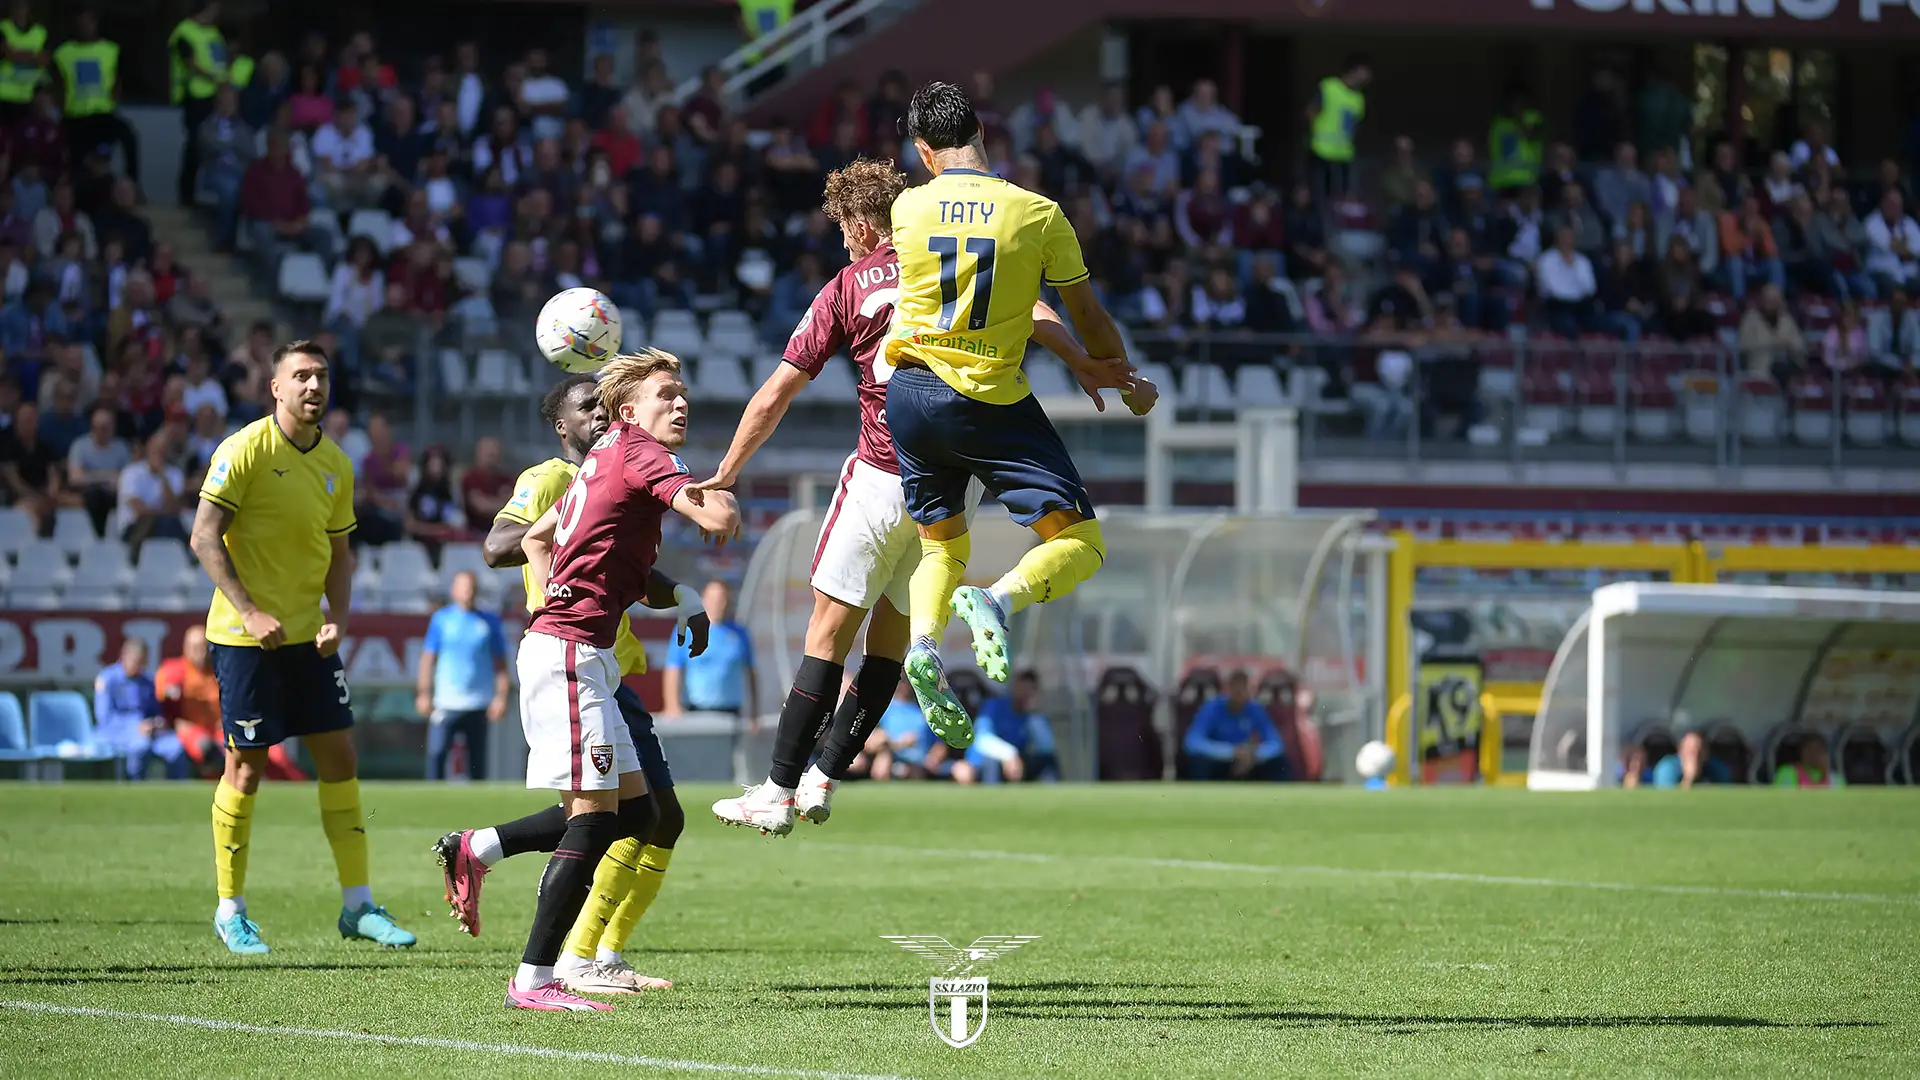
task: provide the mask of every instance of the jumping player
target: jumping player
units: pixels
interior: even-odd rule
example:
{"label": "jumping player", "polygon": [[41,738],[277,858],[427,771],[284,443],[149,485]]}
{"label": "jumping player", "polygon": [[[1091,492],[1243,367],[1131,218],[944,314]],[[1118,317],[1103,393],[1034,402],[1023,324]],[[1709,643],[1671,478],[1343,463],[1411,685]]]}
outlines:
{"label": "jumping player", "polygon": [[566,820],[550,848],[554,852],[544,873],[528,945],[506,995],[507,1007],[557,1011],[606,1010],[609,1006],[571,994],[557,979],[554,965],[593,885],[594,871],[614,841],[651,835],[657,815],[629,730],[613,701],[620,667],[615,651],[621,617],[644,596],[661,539],[661,519],[670,507],[711,535],[730,538],[739,528],[738,507],[729,492],[688,492],[689,470],[673,451],[685,443],[688,405],[676,357],[650,350],[616,358],[600,374],[600,395],[614,422],[592,447],[565,493],[528,531],[523,540],[532,582],[545,601],[534,615],[519,650],[522,722],[529,748],[527,787],[560,791]]}
{"label": "jumping player", "polygon": [[[629,729],[659,817],[646,842],[626,837],[611,846],[595,875],[595,887],[574,926],[556,970],[565,988],[576,994],[623,993],[671,987],[671,982],[635,971],[622,955],[629,936],[658,894],[684,821],[668,764],[648,712],[632,689],[621,683],[613,698]],[[527,531],[559,500],[592,447],[610,426],[594,377],[582,374],[565,377],[542,398],[541,414],[559,436],[561,454],[528,468],[516,481],[514,496],[496,517],[482,549],[489,566],[522,566],[529,611],[538,610],[540,594],[521,546]],[[564,827],[565,811],[557,804],[531,818],[487,828],[449,833],[434,846],[446,878],[446,896],[461,927],[475,937],[480,933],[479,898],[484,875],[499,859],[528,850],[524,843],[556,835]],[[651,607],[699,606],[699,594],[654,569],[644,603]],[[617,629],[614,650],[622,677],[646,671],[646,654],[624,614]],[[704,652],[709,622],[703,609],[686,613],[692,653]],[[624,895],[615,891],[623,880],[631,882]]]}
{"label": "jumping player", "polygon": [[[918,558],[919,540],[906,510],[885,409],[886,383],[893,370],[879,357],[898,290],[898,264],[891,242],[890,208],[908,181],[890,162],[858,160],[826,177],[823,210],[839,227],[852,262],[822,289],[791,335],[780,366],[753,397],[717,474],[692,488],[709,491],[730,486],[777,426],[794,399],[837,353],[849,349],[858,373],[860,424],[857,446],[844,465],[814,555],[811,578],[815,596],[802,663],[780,714],[768,780],[742,796],[718,801],[712,809],[721,821],[781,836],[791,831],[795,814],[818,825],[828,819],[832,794],[895,693],[908,643],[907,584]],[[1046,305],[1036,305],[1033,337],[1078,369],[1092,363]],[[864,620],[868,625],[862,667],[836,710],[832,707],[846,660]],[[807,758],[832,719],[828,742],[817,763],[808,768]],[[979,501],[978,487],[969,492],[968,510]]]}
{"label": "jumping player", "polygon": [[213,924],[230,952],[252,956],[270,951],[248,914],[244,893],[254,802],[272,747],[299,736],[316,764],[321,823],[335,859],[343,906],[336,926],[343,937],[371,940],[388,947],[412,947],[415,935],[399,927],[371,897],[368,848],[359,791],[348,683],[338,650],[349,623],[353,561],[347,538],[355,527],[353,469],[347,455],[319,429],[330,391],[329,359],[318,345],[298,339],[277,349],[271,362],[273,412],[223,440],[211,458],[193,525],[190,545],[216,587],[205,626],[228,754],[213,800],[212,823],[218,904]]}
{"label": "jumping player", "polygon": [[[933,180],[898,197],[890,215],[900,274],[894,333],[885,343],[885,359],[897,369],[888,383],[886,415],[894,436],[907,506],[922,539],[919,564],[910,581],[912,645],[904,664],[931,730],[957,749],[972,743],[972,720],[948,688],[937,644],[950,609],[970,624],[976,658],[987,676],[1003,683],[1009,675],[1007,622],[1019,609],[1064,595],[1099,569],[1105,544],[1087,491],[1062,441],[1028,387],[1020,364],[1033,327],[1032,308],[1044,283],[1057,289],[1092,357],[1125,359],[1120,331],[1095,295],[1074,229],[1057,203],[990,174],[979,123],[963,90],[950,83],[932,82],[910,99],[907,131]],[[964,497],[971,479],[977,479],[1040,539],[1009,572],[987,590],[959,586],[971,551]],[[1151,408],[1153,392],[1121,374],[1109,382],[1137,414]]]}

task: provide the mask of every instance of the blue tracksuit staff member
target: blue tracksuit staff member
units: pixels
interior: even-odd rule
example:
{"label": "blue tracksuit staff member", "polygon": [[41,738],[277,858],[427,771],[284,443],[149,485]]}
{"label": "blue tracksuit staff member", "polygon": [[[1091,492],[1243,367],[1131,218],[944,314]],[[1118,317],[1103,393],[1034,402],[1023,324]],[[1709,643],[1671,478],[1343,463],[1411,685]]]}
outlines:
{"label": "blue tracksuit staff member", "polygon": [[429,719],[427,779],[446,780],[446,766],[454,735],[465,737],[468,773],[473,780],[486,780],[490,725],[505,716],[509,689],[509,651],[499,616],[474,609],[478,581],[473,573],[464,570],[453,576],[449,590],[451,603],[433,614],[424,643],[417,680],[417,709]]}
{"label": "blue tracksuit staff member", "polygon": [[1224,693],[1206,702],[1194,718],[1182,742],[1195,780],[1247,779],[1277,781],[1286,779],[1286,764],[1279,732],[1264,707],[1250,698],[1248,674],[1240,670],[1229,674]]}
{"label": "blue tracksuit staff member", "polygon": [[687,644],[675,644],[669,650],[663,677],[664,715],[670,717],[689,712],[723,712],[746,718],[752,731],[758,728],[759,711],[757,707],[753,652],[749,633],[743,625],[730,619],[731,591],[726,583],[712,579],[703,588],[702,599],[711,624],[707,650],[699,656],[690,656]]}
{"label": "blue tracksuit staff member", "polygon": [[163,719],[151,675],[147,671],[147,647],[141,640],[129,638],[122,646],[119,662],[104,669],[96,678],[94,708],[97,739],[122,756],[125,778],[132,780],[144,779],[150,763],[157,760],[164,765],[168,779],[188,779],[194,764],[169,722]]}
{"label": "blue tracksuit staff member", "polygon": [[966,753],[966,761],[975,768],[984,783],[1015,782],[1032,779],[1052,782],[1060,780],[1053,733],[1048,719],[1038,711],[1038,676],[1031,670],[1017,674],[1007,695],[992,698],[983,705],[975,726],[975,741]]}

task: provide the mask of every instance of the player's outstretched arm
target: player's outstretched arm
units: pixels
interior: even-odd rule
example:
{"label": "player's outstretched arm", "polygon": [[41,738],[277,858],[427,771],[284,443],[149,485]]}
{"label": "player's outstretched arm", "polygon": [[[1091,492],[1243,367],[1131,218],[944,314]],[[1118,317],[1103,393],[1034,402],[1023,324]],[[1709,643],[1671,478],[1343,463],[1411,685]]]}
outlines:
{"label": "player's outstretched arm", "polygon": [[731,492],[723,490],[696,491],[689,484],[674,495],[672,509],[692,521],[719,543],[724,543],[739,533],[741,522],[737,501]]}
{"label": "player's outstretched arm", "polygon": [[527,529],[522,541],[526,564],[530,570],[534,594],[529,597],[530,604],[536,608],[544,604],[546,585],[551,573],[552,542],[559,522],[559,504],[557,503],[543,514],[540,519]]}
{"label": "player's outstretched arm", "polygon": [[284,633],[277,617],[259,609],[239,577],[223,539],[235,516],[234,511],[207,498],[202,498],[197,509],[190,537],[190,546],[212,582],[240,614],[244,629],[264,648],[275,648],[284,642]]}
{"label": "player's outstretched arm", "polygon": [[531,525],[502,517],[496,517],[483,543],[483,556],[487,566],[494,569],[517,567],[525,564],[527,558],[521,544]]}
{"label": "player's outstretched arm", "polygon": [[697,491],[708,491],[728,487],[737,481],[741,470],[776,429],[793,401],[810,381],[806,373],[792,363],[781,363],[756,392],[746,407],[731,444],[714,476],[689,486]]}
{"label": "player's outstretched arm", "polygon": [[1060,286],[1058,290],[1063,304],[1067,309],[1089,355],[1099,359],[1124,358],[1126,354],[1125,344],[1117,325],[1101,303],[1090,280],[1083,280],[1072,285]]}

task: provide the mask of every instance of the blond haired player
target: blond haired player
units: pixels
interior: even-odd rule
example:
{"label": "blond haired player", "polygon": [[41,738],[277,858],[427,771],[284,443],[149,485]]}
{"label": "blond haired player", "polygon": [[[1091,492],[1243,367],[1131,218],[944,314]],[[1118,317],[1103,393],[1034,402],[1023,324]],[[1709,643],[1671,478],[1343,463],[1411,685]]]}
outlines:
{"label": "blond haired player", "polygon": [[627,725],[614,700],[621,667],[614,648],[626,609],[643,598],[661,540],[661,519],[673,509],[713,536],[730,537],[739,529],[738,505],[727,492],[690,492],[688,469],[675,452],[686,440],[688,406],[677,357],[648,350],[616,358],[600,372],[600,397],[611,416],[610,427],[593,445],[561,499],[535,522],[523,539],[531,582],[544,601],[533,616],[518,652],[522,723],[528,746],[527,787],[558,791],[567,820],[544,850],[551,850],[523,959],[506,990],[507,1007],[547,1011],[606,1011],[610,1006],[571,993],[555,975],[563,943],[593,888],[595,869],[615,841],[649,836],[658,816]]}
{"label": "blond haired player", "polygon": [[[610,848],[595,875],[595,887],[574,926],[556,970],[566,989],[578,994],[626,993],[671,987],[670,981],[637,972],[622,955],[630,935],[659,892],[685,819],[667,761],[648,712],[637,694],[623,683],[613,697],[628,726],[659,817],[646,841],[624,837]],[[522,472],[510,500],[497,516],[482,548],[490,567],[522,566],[529,611],[539,608],[540,594],[521,546],[527,531],[560,500],[593,446],[611,425],[594,376],[579,374],[560,380],[541,400],[541,415],[559,437],[561,453]],[[565,811],[556,804],[535,815],[490,827],[448,833],[433,847],[445,875],[447,900],[462,928],[476,937],[480,933],[480,890],[486,872],[498,860],[527,851],[564,829]],[[704,651],[709,623],[696,591],[679,585],[656,568],[651,574],[644,603],[657,609],[684,605],[691,652]],[[613,646],[622,676],[646,671],[646,652],[623,617]]]}

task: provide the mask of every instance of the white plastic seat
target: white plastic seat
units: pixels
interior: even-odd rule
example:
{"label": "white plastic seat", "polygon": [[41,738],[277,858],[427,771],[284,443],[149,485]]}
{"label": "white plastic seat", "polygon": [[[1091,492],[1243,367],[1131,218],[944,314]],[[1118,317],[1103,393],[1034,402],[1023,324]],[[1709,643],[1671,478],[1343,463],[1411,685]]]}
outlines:
{"label": "white plastic seat", "polygon": [[1068,371],[1062,362],[1048,352],[1035,352],[1028,355],[1023,367],[1031,393],[1043,399],[1073,396],[1077,389]]}
{"label": "white plastic seat", "polygon": [[52,537],[54,542],[69,556],[77,556],[90,547],[101,541],[94,529],[91,517],[83,508],[67,507],[57,510]]}
{"label": "white plastic seat", "polygon": [[732,403],[746,402],[754,392],[754,384],[749,383],[743,374],[741,361],[731,356],[711,355],[698,361],[694,369],[696,392],[701,400]]}
{"label": "white plastic seat", "polygon": [[399,540],[384,546],[380,560],[382,591],[391,592],[396,591],[395,586],[417,581],[430,589],[437,581],[438,577],[424,548],[417,541]]}
{"label": "white plastic seat", "polygon": [[1284,406],[1288,403],[1276,370],[1267,365],[1246,365],[1236,373],[1233,395],[1238,405],[1249,408],[1267,408]]}
{"label": "white plastic seat", "polygon": [[470,376],[467,361],[459,349],[441,349],[437,355],[438,370],[441,391],[451,395],[461,395],[469,389]]}
{"label": "white plastic seat", "polygon": [[1180,398],[1183,405],[1208,411],[1234,411],[1235,403],[1231,385],[1224,371],[1216,365],[1189,361],[1181,374]]}
{"label": "white plastic seat", "polygon": [[714,313],[710,319],[704,348],[707,354],[722,354],[740,357],[753,356],[761,350],[760,337],[752,321],[745,313],[735,310],[723,310]]}
{"label": "white plastic seat", "polygon": [[15,507],[0,508],[0,558],[10,558],[35,538],[35,525],[32,517],[23,509]]}
{"label": "white plastic seat", "polygon": [[481,350],[477,356],[470,388],[475,393],[495,395],[510,394],[526,383],[525,369],[519,357],[506,349],[491,348]]}
{"label": "white plastic seat", "polygon": [[61,590],[41,581],[16,581],[9,588],[7,594],[7,605],[15,609],[38,611],[60,610],[72,606],[63,596]]}
{"label": "white plastic seat", "polygon": [[54,589],[63,588],[72,579],[73,573],[66,553],[52,540],[36,538],[22,546],[17,555],[14,574],[15,586],[30,587],[35,583],[43,583]]}
{"label": "white plastic seat", "polygon": [[80,551],[72,587],[125,589],[134,580],[134,571],[128,560],[126,545],[117,541],[96,541]]}
{"label": "white plastic seat", "polygon": [[353,212],[348,221],[347,232],[349,240],[363,236],[373,243],[383,257],[389,252],[392,246],[393,218],[386,211],[375,209],[362,209]]}
{"label": "white plastic seat", "polygon": [[825,366],[814,380],[808,392],[816,403],[852,405],[858,401],[857,386],[850,361],[836,357]]}
{"label": "white plastic seat", "polygon": [[492,268],[484,258],[462,257],[453,260],[453,270],[456,281],[471,292],[484,292],[491,287]]}
{"label": "white plastic seat", "polygon": [[326,264],[318,255],[308,252],[291,252],[281,260],[278,273],[277,291],[281,297],[291,302],[313,304],[324,303],[332,291]]}
{"label": "white plastic seat", "polygon": [[653,347],[667,352],[686,360],[699,357],[705,350],[705,342],[697,320],[692,311],[670,310],[659,313],[652,328],[651,343]]}

